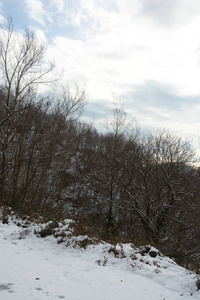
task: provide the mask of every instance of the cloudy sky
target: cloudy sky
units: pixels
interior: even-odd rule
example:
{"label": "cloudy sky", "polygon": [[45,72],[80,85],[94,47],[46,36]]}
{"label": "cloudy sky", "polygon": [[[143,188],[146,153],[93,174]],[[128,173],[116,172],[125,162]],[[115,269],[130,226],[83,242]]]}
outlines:
{"label": "cloudy sky", "polygon": [[129,118],[135,118],[141,128],[170,128],[179,134],[192,140],[195,145],[199,147],[200,126],[200,0],[194,0],[17,0],[0,0],[0,23],[4,20],[6,14],[10,14],[13,18],[16,29],[20,30],[28,27],[37,32],[49,45],[49,55],[56,62],[57,70],[64,71],[64,78],[70,85],[74,82],[86,86],[88,97],[88,103],[85,114],[98,127],[104,122],[105,116],[109,114],[112,106],[113,95],[123,100],[125,108]]}

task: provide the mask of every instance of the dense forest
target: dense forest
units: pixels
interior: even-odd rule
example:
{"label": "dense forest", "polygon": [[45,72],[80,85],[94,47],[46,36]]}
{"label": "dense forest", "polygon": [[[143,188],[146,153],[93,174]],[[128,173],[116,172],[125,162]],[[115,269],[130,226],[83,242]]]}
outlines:
{"label": "dense forest", "polygon": [[80,222],[80,231],[87,233],[108,241],[128,241],[137,244],[153,244],[165,253],[190,266],[199,267],[200,253],[200,172],[193,162],[195,153],[189,143],[183,140],[175,134],[166,130],[159,130],[145,135],[135,124],[127,121],[122,102],[115,100],[112,115],[106,125],[106,131],[102,133],[97,131],[93,125],[82,121],[81,115],[86,103],[85,91],[76,86],[71,91],[66,83],[58,92],[43,96],[37,91],[41,84],[57,87],[58,79],[53,76],[54,65],[45,61],[46,47],[38,41],[32,32],[26,30],[23,36],[16,33],[11,18],[8,18],[7,23],[1,30],[0,43],[0,73],[1,77],[0,96],[0,204],[6,207],[11,207],[19,212],[31,215],[41,215],[46,218],[72,218]]}

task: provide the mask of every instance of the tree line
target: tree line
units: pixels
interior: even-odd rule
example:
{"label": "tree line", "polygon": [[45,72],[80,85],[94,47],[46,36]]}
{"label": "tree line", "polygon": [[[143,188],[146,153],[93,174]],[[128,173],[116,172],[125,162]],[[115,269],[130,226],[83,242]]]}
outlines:
{"label": "tree line", "polygon": [[98,132],[92,125],[82,121],[80,117],[86,102],[85,91],[76,86],[72,91],[67,84],[54,95],[41,96],[37,89],[41,84],[50,85],[57,83],[57,79],[52,76],[53,64],[47,64],[45,60],[46,46],[40,43],[32,32],[25,30],[24,35],[17,35],[14,29],[12,19],[8,18],[5,26],[1,28],[0,47],[0,71],[2,82],[0,89],[0,201],[2,205],[11,207],[26,214],[39,214],[48,218],[57,217],[68,217],[77,220],[87,228],[89,232],[103,239],[114,241],[129,241],[135,243],[151,243],[162,249],[168,254],[180,259],[198,264],[200,249],[199,187],[200,173],[198,168],[191,163],[195,154],[190,144],[173,133],[166,130],[158,130],[149,134],[142,133],[135,123],[128,123],[122,102],[115,100],[111,121],[107,121],[105,133]]}

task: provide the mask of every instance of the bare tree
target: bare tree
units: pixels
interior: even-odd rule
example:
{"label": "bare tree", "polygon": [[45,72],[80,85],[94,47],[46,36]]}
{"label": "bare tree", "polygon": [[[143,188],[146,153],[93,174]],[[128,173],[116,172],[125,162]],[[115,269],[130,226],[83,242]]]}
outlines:
{"label": "bare tree", "polygon": [[1,125],[15,112],[22,108],[19,106],[30,100],[35,94],[37,90],[38,84],[51,84],[58,80],[49,75],[54,67],[54,63],[49,63],[45,60],[45,56],[47,48],[45,44],[38,41],[34,33],[27,29],[21,34],[17,33],[14,29],[12,18],[8,16],[5,26],[1,26],[0,51],[0,67],[3,86],[6,92],[6,98],[3,103],[7,110],[7,115],[5,119],[1,120],[0,125]]}
{"label": "bare tree", "polygon": [[134,124],[127,122],[125,113],[122,101],[115,99],[113,113],[113,118],[109,121],[107,121],[106,126],[107,133],[100,137],[98,146],[94,154],[91,170],[91,180],[93,191],[96,198],[96,203],[98,203],[98,207],[97,211],[98,217],[101,221],[102,233],[104,234],[103,238],[109,238],[114,237],[114,231],[117,231],[119,217],[118,208],[121,200],[119,184],[120,184],[120,179],[123,166],[123,156],[126,145],[128,141],[137,139],[138,131],[137,127]]}
{"label": "bare tree", "polygon": [[132,210],[139,219],[146,233],[146,237],[148,241],[157,243],[165,240],[170,232],[170,219],[180,221],[180,216],[178,207],[182,208],[187,203],[189,190],[185,184],[190,169],[188,165],[193,156],[193,152],[190,147],[189,143],[183,141],[170,132],[162,131],[151,135],[139,145],[137,151],[132,152],[130,151],[126,153],[126,160],[123,179],[124,192],[126,196],[126,202],[130,210]]}
{"label": "bare tree", "polygon": [[74,88],[70,88],[68,84],[64,85],[66,86],[63,85],[60,90],[62,91],[57,95],[56,100],[57,98],[56,105],[57,109],[60,109],[65,116],[67,120],[73,120],[78,119],[81,115],[86,104],[86,94],[85,89],[81,89],[77,84],[74,84]]}
{"label": "bare tree", "polygon": [[34,33],[29,30],[25,30],[23,35],[18,33],[14,30],[12,18],[8,17],[5,26],[2,26],[0,30],[0,73],[2,85],[3,95],[0,99],[0,106],[3,112],[1,115],[0,124],[1,165],[0,176],[0,188],[3,196],[4,181],[6,173],[10,168],[10,160],[8,148],[15,135],[17,126],[15,115],[20,112],[34,105],[35,96],[37,91],[38,84],[51,84],[55,82],[55,79],[50,74],[54,67],[53,63],[48,64],[45,60],[46,46],[38,41]]}
{"label": "bare tree", "polygon": [[52,209],[58,210],[66,203],[66,191],[69,187],[69,183],[64,181],[64,176],[71,167],[71,158],[74,157],[77,150],[77,142],[80,138],[80,134],[77,120],[72,117],[69,112],[66,119],[66,111],[61,109],[62,105],[58,107],[53,104],[54,110],[48,101],[38,104],[15,115],[15,119],[17,125],[15,134],[7,149],[7,155],[9,159],[9,167],[6,172],[4,190],[7,194],[7,198],[4,192],[4,200],[7,199],[7,203],[13,207],[19,207],[24,210],[28,211],[40,209],[40,211],[45,211],[49,213]]}

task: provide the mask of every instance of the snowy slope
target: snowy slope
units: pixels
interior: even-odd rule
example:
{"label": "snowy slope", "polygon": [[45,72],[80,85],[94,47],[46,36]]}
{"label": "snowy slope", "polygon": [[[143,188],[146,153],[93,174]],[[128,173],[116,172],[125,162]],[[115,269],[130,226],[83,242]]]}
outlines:
{"label": "snowy slope", "polygon": [[[0,220],[0,299],[5,300],[41,300],[45,299],[50,300],[62,299],[75,300],[133,300],[173,300],[200,299],[200,291],[196,291],[196,275],[177,265],[171,259],[158,255],[154,258],[148,254],[142,255],[140,251],[129,244],[118,246],[112,249],[111,245],[103,243],[95,245],[88,246],[86,250],[76,247],[72,247],[76,244],[70,234],[65,239],[64,243],[58,244],[56,239],[52,236],[42,238],[38,238],[33,231],[40,231],[43,225],[39,226],[34,224],[25,229],[17,225],[11,221],[7,224],[2,224]],[[66,232],[70,233],[66,224]],[[80,239],[76,237],[76,241]]]}

